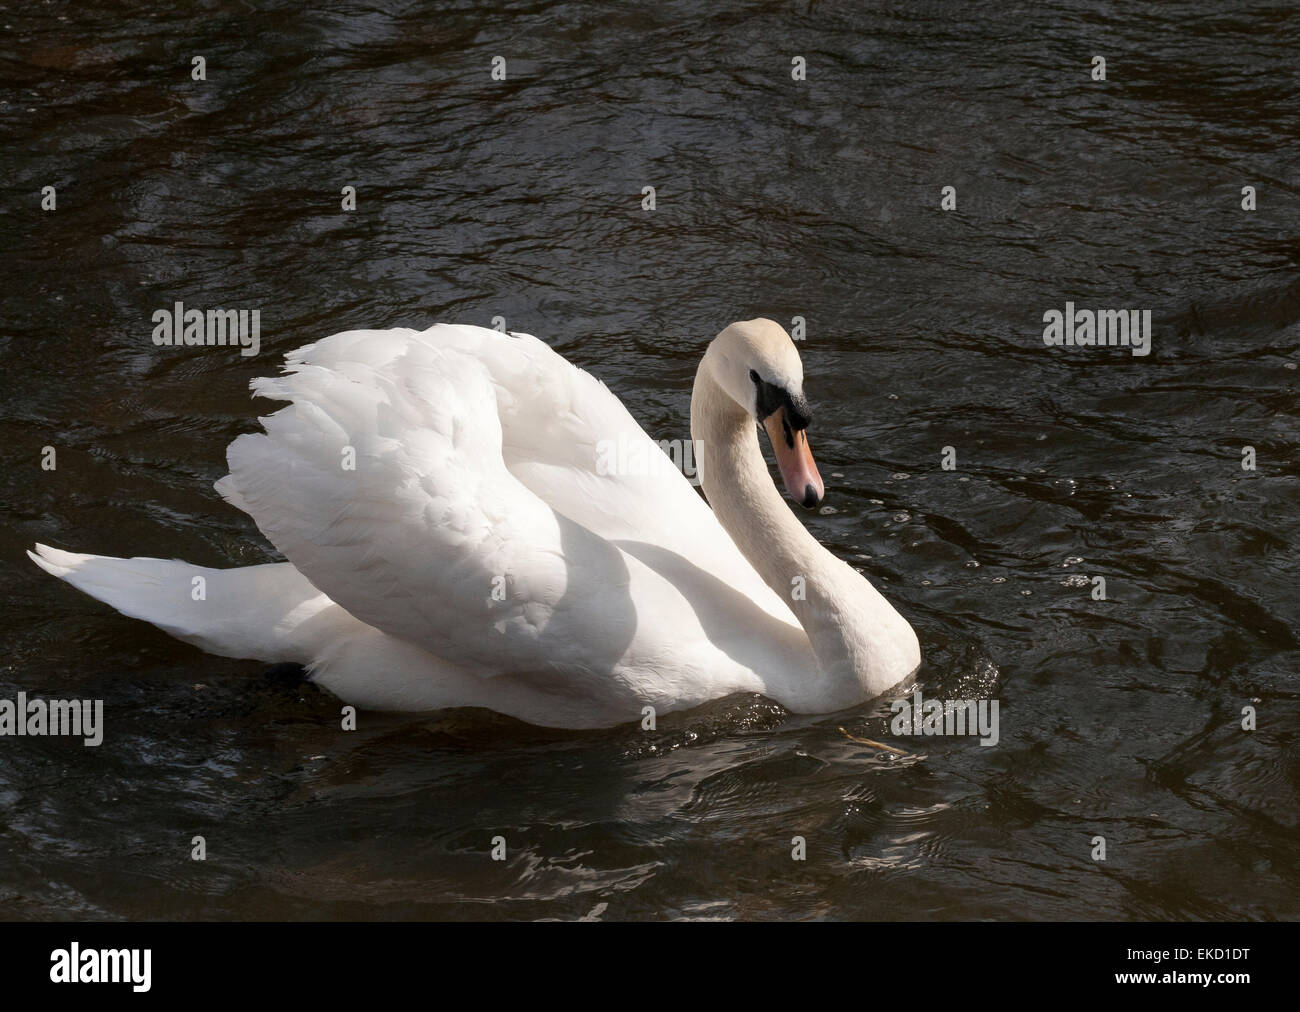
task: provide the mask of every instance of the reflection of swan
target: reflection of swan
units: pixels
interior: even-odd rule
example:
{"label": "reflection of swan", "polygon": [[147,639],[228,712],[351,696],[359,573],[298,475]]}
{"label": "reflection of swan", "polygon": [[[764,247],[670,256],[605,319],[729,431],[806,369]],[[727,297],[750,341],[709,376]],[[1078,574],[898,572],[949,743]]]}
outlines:
{"label": "reflection of swan", "polygon": [[634,452],[613,454],[613,463],[662,453],[605,386],[532,337],[461,326],[341,333],[288,355],[287,375],[253,381],[256,394],[292,403],[262,420],[267,432],[238,437],[228,449],[229,475],[217,483],[219,493],[249,514],[289,562],[221,571],[155,559],[111,559],[37,547],[36,564],[123,612],[218,655],[311,665],[314,681],[350,703],[369,708],[415,711],[478,705],[542,725],[592,728],[641,718],[645,705],[663,713],[740,691],[762,692],[795,712],[826,712],[861,702],[900,682],[919,665],[918,641],[909,625],[864,578],[821,546],[794,517],[769,478],[754,422],[768,430],[788,492],[805,506],[817,505],[824,491],[804,433],[809,417],[799,356],[784,329],[768,320],[729,326],[710,344],[696,375],[691,406],[691,430],[708,507],[682,475],[669,467],[609,468],[611,444]]}

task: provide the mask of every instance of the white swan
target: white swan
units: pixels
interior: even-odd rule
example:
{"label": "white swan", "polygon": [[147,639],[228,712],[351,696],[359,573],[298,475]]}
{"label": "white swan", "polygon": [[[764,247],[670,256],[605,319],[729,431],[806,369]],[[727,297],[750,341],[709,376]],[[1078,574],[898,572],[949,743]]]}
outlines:
{"label": "white swan", "polygon": [[608,388],[533,337],[462,326],[343,332],[287,355],[286,375],[252,381],[255,394],[292,403],[262,420],[266,433],[241,435],[228,448],[229,473],[215,487],[249,515],[289,561],[222,571],[149,558],[118,559],[74,554],[39,545],[31,556],[40,567],[123,612],[217,655],[308,665],[314,682],[361,708],[411,711],[478,705],[539,725],[584,729],[637,720],[648,705],[661,714],[738,692],[760,692],[795,712],[829,712],[878,696],[919,667],[919,645],[912,628],[866,579],[822,547],[795,518],[769,478],[754,422],[766,427],[791,497],[812,507],[824,492],[807,444],[802,365],[790,337],[777,323],[761,319],[730,325],[709,345],[695,377],[690,428],[710,509],[682,474],[669,466],[629,475],[597,464],[610,446],[622,446],[627,459],[666,460]]}

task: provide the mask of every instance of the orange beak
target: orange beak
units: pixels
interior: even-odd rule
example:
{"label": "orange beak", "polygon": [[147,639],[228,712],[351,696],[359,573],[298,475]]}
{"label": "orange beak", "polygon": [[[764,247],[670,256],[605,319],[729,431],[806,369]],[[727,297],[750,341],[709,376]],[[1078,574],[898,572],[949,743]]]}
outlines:
{"label": "orange beak", "polygon": [[764,419],[763,424],[770,438],[787,492],[792,499],[806,508],[813,508],[821,502],[824,496],[824,486],[811,452],[805,431],[791,429],[785,414],[785,408],[781,407]]}

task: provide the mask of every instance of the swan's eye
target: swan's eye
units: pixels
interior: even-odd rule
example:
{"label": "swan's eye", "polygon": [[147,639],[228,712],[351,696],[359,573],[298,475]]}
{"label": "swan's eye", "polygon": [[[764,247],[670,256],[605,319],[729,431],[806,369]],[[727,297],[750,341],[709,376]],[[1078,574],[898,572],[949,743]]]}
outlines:
{"label": "swan's eye", "polygon": [[755,370],[751,369],[749,375],[756,388],[756,420],[761,423],[778,410],[784,408],[783,423],[787,430],[785,434],[789,445],[793,447],[793,438],[792,431],[801,431],[807,427],[811,420],[811,412],[806,401],[801,395],[795,398],[786,387],[763,380]]}

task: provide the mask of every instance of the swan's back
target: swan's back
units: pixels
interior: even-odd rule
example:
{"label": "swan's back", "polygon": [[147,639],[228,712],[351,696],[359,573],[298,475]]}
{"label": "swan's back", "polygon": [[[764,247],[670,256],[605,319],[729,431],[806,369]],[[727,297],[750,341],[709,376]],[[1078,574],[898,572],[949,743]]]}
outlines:
{"label": "swan's back", "polygon": [[428,330],[346,331],[288,355],[285,375],[253,381],[256,394],[291,403],[263,420],[266,432],[238,437],[227,451],[231,474],[217,486],[314,585],[358,619],[475,673],[555,671],[556,682],[583,692],[568,672],[580,670],[600,679],[634,657],[654,634],[651,624],[674,612],[732,629],[739,613],[763,612],[796,630],[787,608],[760,580],[688,482],[670,467],[646,474],[597,473],[598,444],[607,439],[663,456],[608,388],[529,335],[510,336],[482,328],[439,325]]}

